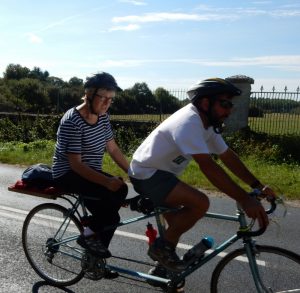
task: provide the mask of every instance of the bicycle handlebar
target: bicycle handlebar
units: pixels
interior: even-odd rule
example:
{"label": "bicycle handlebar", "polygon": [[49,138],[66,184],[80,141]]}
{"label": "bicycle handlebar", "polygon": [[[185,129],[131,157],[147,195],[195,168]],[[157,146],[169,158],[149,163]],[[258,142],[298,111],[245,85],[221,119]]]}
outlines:
{"label": "bicycle handlebar", "polygon": [[[267,227],[262,227],[255,231],[238,231],[237,234],[240,237],[253,237],[262,235],[266,230]],[[264,211],[268,214],[270,214],[274,212],[277,206],[275,197],[270,199],[267,199],[270,205],[270,208]],[[258,200],[261,200],[260,196],[261,194],[260,190],[259,192],[255,190],[248,194],[251,196],[255,196]]]}

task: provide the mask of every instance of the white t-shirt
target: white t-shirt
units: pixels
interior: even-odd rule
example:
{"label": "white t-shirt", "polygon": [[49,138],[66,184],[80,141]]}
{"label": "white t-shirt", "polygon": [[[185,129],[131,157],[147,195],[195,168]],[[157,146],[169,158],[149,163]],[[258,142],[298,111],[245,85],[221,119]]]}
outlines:
{"label": "white t-shirt", "polygon": [[197,109],[193,104],[189,104],[176,112],[160,124],[144,141],[137,149],[133,155],[129,170],[129,176],[138,179],[146,179],[152,176],[158,170],[163,170],[178,175],[185,169],[191,159],[193,154],[220,154],[226,151],[228,147],[224,141],[221,135],[214,132],[212,127],[205,129]]}

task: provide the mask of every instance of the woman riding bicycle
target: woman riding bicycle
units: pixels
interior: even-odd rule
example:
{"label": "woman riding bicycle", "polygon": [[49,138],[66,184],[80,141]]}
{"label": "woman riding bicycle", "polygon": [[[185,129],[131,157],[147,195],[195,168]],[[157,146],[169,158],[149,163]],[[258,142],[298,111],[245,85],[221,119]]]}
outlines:
{"label": "woman riding bicycle", "polygon": [[207,212],[209,205],[209,199],[204,193],[181,181],[177,177],[185,168],[191,159],[195,160],[206,177],[220,190],[240,203],[248,216],[258,220],[260,226],[268,226],[268,218],[261,204],[233,181],[220,165],[216,163],[211,154],[216,154],[230,171],[253,188],[264,189],[264,193],[271,196],[275,196],[271,189],[262,185],[259,181],[246,167],[224,141],[220,134],[224,120],[229,116],[233,107],[232,98],[240,95],[241,91],[228,81],[218,78],[211,78],[194,85],[187,93],[191,103],[176,112],[158,126],[144,141],[134,153],[129,170],[129,175],[136,191],[152,199],[156,206],[184,207],[178,211],[166,214],[165,216],[168,226],[163,239],[159,238],[149,247],[148,255],[168,269],[174,271],[180,271],[186,268],[187,264],[177,256],[175,249],[181,235],[192,227]]}
{"label": "woman riding bicycle", "polygon": [[102,162],[105,149],[112,158],[124,172],[128,172],[128,162],[115,141],[107,112],[117,91],[121,90],[112,75],[102,72],[88,78],[84,84],[85,92],[82,104],[67,111],[61,119],[57,134],[57,140],[53,162],[53,176],[57,185],[68,191],[76,193],[88,198],[84,198],[84,204],[88,208],[92,215],[88,227],[79,238],[78,243],[92,253],[102,258],[106,258],[111,256],[108,247],[115,230],[102,231],[104,227],[118,223],[120,219],[118,211],[127,194],[128,190],[127,185],[123,182],[122,178],[116,177],[102,171]]}

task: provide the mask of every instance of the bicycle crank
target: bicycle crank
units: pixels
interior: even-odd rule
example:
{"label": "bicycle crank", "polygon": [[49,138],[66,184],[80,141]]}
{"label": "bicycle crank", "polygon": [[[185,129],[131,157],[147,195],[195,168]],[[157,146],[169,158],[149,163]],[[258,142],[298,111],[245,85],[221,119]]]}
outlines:
{"label": "bicycle crank", "polygon": [[106,270],[106,263],[105,259],[100,258],[93,255],[87,252],[85,252],[82,257],[81,262],[81,266],[85,274],[85,277],[92,280],[99,280],[103,278]]}

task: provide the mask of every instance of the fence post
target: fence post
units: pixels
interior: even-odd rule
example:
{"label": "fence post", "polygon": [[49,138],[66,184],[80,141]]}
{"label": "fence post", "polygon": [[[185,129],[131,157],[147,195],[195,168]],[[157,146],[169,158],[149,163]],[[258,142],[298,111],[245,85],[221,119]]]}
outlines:
{"label": "fence post", "polygon": [[231,114],[225,121],[225,133],[231,133],[244,128],[248,127],[248,118],[250,99],[251,90],[251,86],[254,82],[253,79],[244,75],[234,75],[225,79],[232,83],[243,92],[241,96],[237,96],[233,98],[234,108]]}

